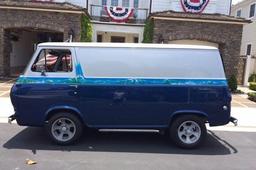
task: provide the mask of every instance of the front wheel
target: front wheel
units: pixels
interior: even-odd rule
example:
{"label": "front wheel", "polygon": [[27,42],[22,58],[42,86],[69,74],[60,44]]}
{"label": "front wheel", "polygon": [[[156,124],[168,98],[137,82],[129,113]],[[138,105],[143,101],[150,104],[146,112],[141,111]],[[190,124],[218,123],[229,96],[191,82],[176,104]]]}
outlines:
{"label": "front wheel", "polygon": [[47,132],[52,140],[56,143],[62,145],[66,145],[70,144],[74,142],[81,136],[83,128],[83,126],[81,122],[75,115],[68,113],[57,113],[50,118],[48,123],[46,127]]}
{"label": "front wheel", "polygon": [[197,116],[189,115],[185,115],[177,118],[173,121],[170,127],[170,134],[171,138],[176,145],[183,148],[195,148],[201,145],[203,142],[206,136],[207,132],[205,125],[205,123],[203,119]]}

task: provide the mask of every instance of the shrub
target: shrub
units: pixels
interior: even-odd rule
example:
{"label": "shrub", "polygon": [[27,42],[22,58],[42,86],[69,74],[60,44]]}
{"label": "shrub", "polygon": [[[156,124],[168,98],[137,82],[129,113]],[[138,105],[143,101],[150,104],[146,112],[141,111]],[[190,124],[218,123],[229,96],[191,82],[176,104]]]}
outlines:
{"label": "shrub", "polygon": [[256,93],[248,93],[248,95],[249,97],[247,98],[253,101],[256,102]]}
{"label": "shrub", "polygon": [[89,17],[84,15],[81,18],[81,34],[80,41],[83,42],[92,42],[92,25]]}
{"label": "shrub", "polygon": [[153,20],[148,19],[145,24],[143,36],[143,43],[152,43],[153,41],[153,33],[154,25]]}
{"label": "shrub", "polygon": [[256,82],[250,82],[249,89],[256,91]]}
{"label": "shrub", "polygon": [[237,89],[237,79],[235,75],[232,75],[228,80],[228,84],[231,91],[231,92],[235,92]]}
{"label": "shrub", "polygon": [[251,74],[248,80],[250,82],[256,82],[256,74],[254,73],[255,74]]}

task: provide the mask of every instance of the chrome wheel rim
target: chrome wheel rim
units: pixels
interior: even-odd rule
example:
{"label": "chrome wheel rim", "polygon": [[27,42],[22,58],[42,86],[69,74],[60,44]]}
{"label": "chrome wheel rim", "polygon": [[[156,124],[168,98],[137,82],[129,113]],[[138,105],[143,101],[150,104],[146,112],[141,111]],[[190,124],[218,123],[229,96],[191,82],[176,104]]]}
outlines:
{"label": "chrome wheel rim", "polygon": [[178,136],[181,141],[186,144],[191,144],[195,143],[200,139],[201,135],[201,129],[200,127],[196,122],[192,121],[186,121],[184,122],[179,126],[178,131]]}
{"label": "chrome wheel rim", "polygon": [[56,120],[52,123],[51,132],[54,138],[59,141],[64,142],[71,140],[75,135],[76,131],[76,127],[74,122],[71,119],[67,118],[60,118]]}

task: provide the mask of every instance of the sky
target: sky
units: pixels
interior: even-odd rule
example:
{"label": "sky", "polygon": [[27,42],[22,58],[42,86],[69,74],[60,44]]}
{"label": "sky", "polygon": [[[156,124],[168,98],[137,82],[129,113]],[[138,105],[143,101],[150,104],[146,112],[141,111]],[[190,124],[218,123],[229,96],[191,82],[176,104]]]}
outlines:
{"label": "sky", "polygon": [[235,4],[243,0],[232,0],[232,4]]}

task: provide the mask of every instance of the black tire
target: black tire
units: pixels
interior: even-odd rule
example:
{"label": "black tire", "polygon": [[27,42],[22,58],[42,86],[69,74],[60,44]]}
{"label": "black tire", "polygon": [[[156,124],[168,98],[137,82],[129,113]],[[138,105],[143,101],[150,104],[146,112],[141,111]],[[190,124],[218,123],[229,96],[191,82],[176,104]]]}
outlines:
{"label": "black tire", "polygon": [[[179,147],[187,149],[192,149],[201,146],[205,139],[207,134],[207,132],[204,119],[200,117],[191,115],[184,115],[178,117],[174,120],[172,122],[169,129],[171,140]],[[188,138],[189,138],[189,142],[183,142]],[[191,127],[191,129],[187,129],[187,127]],[[193,134],[197,134],[199,136],[198,137],[195,135]],[[200,131],[200,136],[199,134]],[[191,131],[192,129],[192,133]]]}
{"label": "black tire", "polygon": [[[62,145],[68,145],[73,143],[78,140],[81,136],[83,132],[83,125],[79,118],[77,116],[67,112],[60,112],[62,113],[57,113],[52,116],[49,120],[46,126],[46,129],[48,134],[53,141],[54,142],[57,144]],[[56,129],[54,128],[57,127],[63,127],[59,129],[61,129],[62,130]],[[65,131],[62,129],[64,126],[66,130]],[[60,139],[57,138],[58,134],[60,138]],[[63,134],[62,136],[61,138],[61,134]],[[68,130],[69,132],[69,133],[67,132]],[[63,125],[65,124],[66,126]],[[70,135],[67,134],[72,134]]]}

